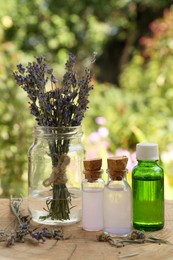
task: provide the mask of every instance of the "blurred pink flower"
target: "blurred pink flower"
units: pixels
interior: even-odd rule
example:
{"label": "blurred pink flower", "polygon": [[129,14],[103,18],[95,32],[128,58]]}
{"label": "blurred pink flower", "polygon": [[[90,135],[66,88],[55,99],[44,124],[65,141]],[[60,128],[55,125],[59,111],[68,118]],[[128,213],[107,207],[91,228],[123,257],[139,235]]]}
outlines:
{"label": "blurred pink flower", "polygon": [[96,143],[100,141],[100,136],[98,132],[95,131],[93,132],[89,135],[89,140],[94,143]]}
{"label": "blurred pink flower", "polygon": [[95,121],[98,125],[102,125],[106,123],[106,118],[99,116],[100,117],[96,117]]}
{"label": "blurred pink flower", "polygon": [[109,135],[109,130],[105,127],[99,127],[98,132],[100,136],[100,137],[105,138]]}

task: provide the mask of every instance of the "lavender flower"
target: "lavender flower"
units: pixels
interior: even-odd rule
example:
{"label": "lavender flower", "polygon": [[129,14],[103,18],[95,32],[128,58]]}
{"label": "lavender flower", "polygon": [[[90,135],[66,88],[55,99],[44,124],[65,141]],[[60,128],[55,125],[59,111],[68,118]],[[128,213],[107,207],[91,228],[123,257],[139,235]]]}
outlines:
{"label": "lavender flower", "polygon": [[[84,74],[80,79],[77,75],[75,68],[76,59],[75,54],[69,53],[69,57],[65,65],[66,71],[63,77],[62,84],[60,88],[56,86],[58,81],[53,74],[53,69],[48,67],[44,57],[37,57],[35,62],[29,62],[25,69],[21,64],[17,65],[17,71],[13,72],[13,74],[17,84],[23,88],[27,92],[30,102],[29,102],[31,114],[35,116],[35,118],[39,125],[44,126],[51,126],[55,127],[62,126],[77,126],[81,124],[84,114],[88,107],[89,99],[88,101],[89,94],[93,87],[90,83],[91,81],[91,72],[89,68],[84,69]],[[51,83],[52,90],[46,91],[46,85],[49,79]]]}

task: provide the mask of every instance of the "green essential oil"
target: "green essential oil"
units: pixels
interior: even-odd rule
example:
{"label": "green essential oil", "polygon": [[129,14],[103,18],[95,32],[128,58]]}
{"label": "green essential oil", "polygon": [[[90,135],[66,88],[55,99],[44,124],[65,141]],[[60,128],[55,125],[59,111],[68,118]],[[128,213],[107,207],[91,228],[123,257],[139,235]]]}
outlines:
{"label": "green essential oil", "polygon": [[138,162],[137,166],[134,167],[132,173],[132,183],[133,205],[133,227],[139,230],[151,231],[155,231],[163,228],[164,224],[164,174],[163,170],[157,163],[159,157],[158,144],[152,143],[138,143],[136,146],[136,158]]}
{"label": "green essential oil", "polygon": [[146,178],[146,180],[140,177],[134,177],[133,180],[133,222],[134,228],[141,230],[150,231],[158,230],[164,227],[164,185],[163,178],[157,178],[150,177]]}

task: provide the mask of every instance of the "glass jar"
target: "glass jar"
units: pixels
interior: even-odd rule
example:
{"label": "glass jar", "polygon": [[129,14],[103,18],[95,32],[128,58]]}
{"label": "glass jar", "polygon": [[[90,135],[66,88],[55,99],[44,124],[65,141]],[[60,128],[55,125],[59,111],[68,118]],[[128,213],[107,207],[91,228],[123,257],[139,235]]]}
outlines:
{"label": "glass jar", "polygon": [[34,130],[34,142],[29,149],[28,162],[28,185],[29,189],[28,193],[28,207],[33,221],[43,224],[56,225],[63,225],[77,223],[81,218],[81,189],[82,173],[84,154],[84,147],[81,142],[82,132],[81,126],[73,127],[50,127],[36,126]]}

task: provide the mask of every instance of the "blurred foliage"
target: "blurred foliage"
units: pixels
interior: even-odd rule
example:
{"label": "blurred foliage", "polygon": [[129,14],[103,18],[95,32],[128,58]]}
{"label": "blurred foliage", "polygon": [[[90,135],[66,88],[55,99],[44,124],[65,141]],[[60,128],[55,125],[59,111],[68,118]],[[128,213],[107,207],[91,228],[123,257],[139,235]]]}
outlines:
{"label": "blurred foliage", "polygon": [[161,150],[165,150],[165,145],[171,144],[172,140],[173,114],[173,105],[172,101],[173,97],[173,74],[170,72],[173,65],[173,60],[172,56],[173,52],[173,31],[172,27],[173,17],[173,10],[167,11],[164,12],[164,17],[154,22],[150,25],[151,31],[151,37],[144,36],[141,40],[141,47],[143,47],[141,51],[135,50],[131,61],[125,66],[120,78],[120,84],[121,88],[117,88],[113,85],[107,84],[103,84],[103,85],[96,83],[95,90],[90,99],[92,105],[88,113],[88,117],[86,120],[88,121],[89,129],[95,131],[97,126],[94,121],[97,116],[104,116],[106,120],[105,126],[109,129],[110,133],[109,137],[112,142],[110,149],[112,151],[119,147],[134,150],[136,142],[147,141],[159,142]]}
{"label": "blurred foliage", "polygon": [[[134,151],[136,142],[147,140],[158,142],[162,149],[172,143],[171,136],[172,125],[173,125],[171,100],[173,95],[172,86],[173,77],[171,72],[172,62],[172,45],[173,32],[171,26],[173,14],[169,9],[165,12],[163,18],[156,20],[148,29],[148,23],[158,16],[162,16],[162,12],[165,7],[170,8],[171,1],[139,0],[89,0],[85,1],[73,0],[69,1],[39,0],[8,0],[0,2],[0,120],[0,173],[1,187],[0,194],[6,197],[10,194],[21,195],[26,195],[27,177],[27,151],[32,141],[32,129],[35,122],[28,109],[28,101],[24,91],[17,87],[12,76],[12,71],[18,63],[26,63],[33,60],[33,56],[45,55],[47,60],[51,63],[58,77],[62,76],[68,51],[74,52],[79,59],[79,63],[85,66],[89,61],[94,51],[98,53],[98,57],[95,67],[95,88],[91,96],[91,104],[84,120],[85,141],[88,149],[96,147],[103,151],[104,157],[108,153],[115,153],[118,147]],[[92,132],[100,133],[104,146],[94,145],[88,140]],[[100,116],[107,120],[104,124],[98,125],[95,120]],[[118,87],[112,84],[114,77],[120,78]],[[146,37],[144,33],[149,33],[151,37]]]}
{"label": "blurred foliage", "polygon": [[[15,193],[22,195],[23,193],[23,189],[22,182],[26,187],[27,174],[26,176],[27,163],[27,159],[24,155],[27,151],[28,142],[31,132],[29,129],[32,125],[29,115],[24,110],[26,101],[26,97],[23,92],[14,86],[14,80],[10,77],[9,77],[7,72],[11,70],[8,66],[6,67],[2,67],[6,69],[6,74],[1,71],[0,78],[0,85],[1,83],[0,92],[0,120],[0,145],[1,149],[0,158],[0,183],[3,188],[3,196],[8,196]],[[8,64],[4,56],[4,64]],[[1,58],[3,58],[3,53],[1,53]]]}
{"label": "blurred foliage", "polygon": [[[133,101],[134,111],[137,113],[136,116],[137,123],[132,123],[138,126],[149,141],[158,141],[162,150],[172,142],[173,116],[173,105],[172,101],[173,97],[173,76],[171,72],[171,69],[173,65],[173,60],[172,56],[173,52],[173,31],[172,27],[173,17],[173,10],[167,10],[162,18],[150,24],[151,33],[151,37],[142,37],[141,42],[143,49],[141,52],[135,52],[132,61],[124,69],[124,71],[121,76],[121,86],[127,95],[133,92]],[[131,119],[128,122],[130,123]]]}

